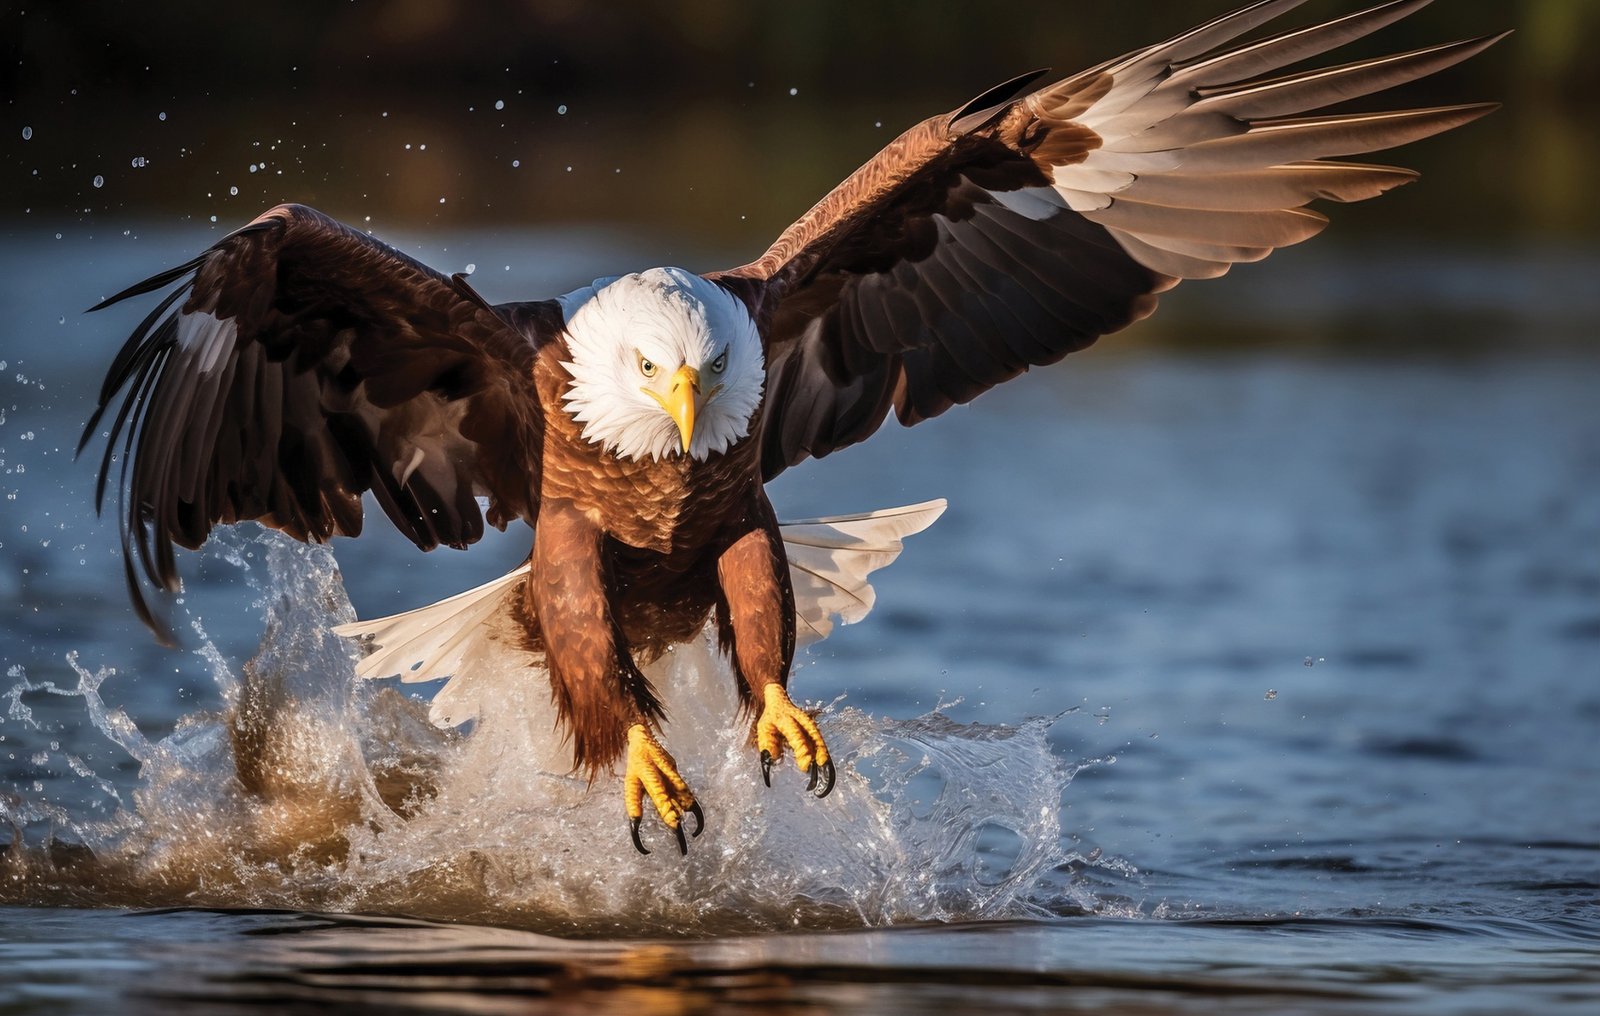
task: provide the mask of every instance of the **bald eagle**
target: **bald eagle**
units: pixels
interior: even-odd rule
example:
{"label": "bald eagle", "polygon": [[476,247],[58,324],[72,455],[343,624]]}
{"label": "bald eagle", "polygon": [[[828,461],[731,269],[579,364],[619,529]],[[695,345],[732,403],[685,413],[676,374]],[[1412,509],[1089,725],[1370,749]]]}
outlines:
{"label": "bald eagle", "polygon": [[[96,495],[101,504],[119,445],[122,542],[129,587],[142,620],[166,634],[143,589],[178,590],[173,544],[197,549],[216,524],[255,520],[310,542],[361,532],[365,492],[418,548],[462,547],[516,520],[532,528],[530,557],[511,575],[430,608],[341,628],[370,651],[360,673],[442,677],[459,668],[474,637],[495,623],[514,631],[521,650],[541,659],[575,767],[594,779],[624,758],[623,802],[637,848],[646,797],[684,851],[686,817],[704,827],[700,802],[657,737],[665,716],[643,666],[711,625],[736,677],[764,778],[788,751],[819,798],[834,787],[834,764],[818,724],[784,690],[800,636],[817,633],[941,504],[781,527],[763,486],[788,467],[868,439],[892,413],[910,427],[1038,365],[1050,364],[1153,312],[1159,295],[1186,279],[1208,279],[1318,233],[1327,222],[1308,202],[1366,200],[1416,178],[1410,170],[1329,159],[1385,149],[1448,130],[1487,114],[1493,105],[1307,115],[1433,73],[1485,50],[1496,36],[1284,75],[1282,69],[1376,31],[1429,2],[1402,0],[1301,29],[1239,41],[1302,0],[1263,0],[1168,40],[1049,84],[1042,70],[999,85],[958,109],[914,125],[824,197],[750,264],[705,275],[669,266],[601,280],[559,299],[491,305],[459,275],[447,278],[369,236],[300,205],[275,206],[191,260],[104,300],[100,308],[177,283],[137,327],[110,367],[84,441],[115,403]],[[459,723],[445,689],[435,717]]]}

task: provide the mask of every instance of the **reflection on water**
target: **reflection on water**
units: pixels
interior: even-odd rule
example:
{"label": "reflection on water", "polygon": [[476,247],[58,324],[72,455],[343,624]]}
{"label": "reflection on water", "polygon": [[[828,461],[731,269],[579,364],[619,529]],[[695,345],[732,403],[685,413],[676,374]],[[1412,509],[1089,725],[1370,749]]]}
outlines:
{"label": "reflection on water", "polygon": [[[671,942],[640,940],[573,941],[506,929],[438,925],[410,919],[271,913],[0,911],[26,927],[0,944],[0,960],[16,978],[0,988],[0,1000],[86,1011],[240,1013],[301,1006],[364,1012],[424,1011],[679,1014],[686,1012],[823,1011],[906,1013],[1082,1012],[1175,1013],[1388,1013],[1579,1012],[1596,997],[1592,947],[1572,938],[1480,922],[1305,920],[1146,922],[1085,918],[1066,924],[991,923]],[[1507,940],[1517,941],[1518,963],[1507,965]]]}

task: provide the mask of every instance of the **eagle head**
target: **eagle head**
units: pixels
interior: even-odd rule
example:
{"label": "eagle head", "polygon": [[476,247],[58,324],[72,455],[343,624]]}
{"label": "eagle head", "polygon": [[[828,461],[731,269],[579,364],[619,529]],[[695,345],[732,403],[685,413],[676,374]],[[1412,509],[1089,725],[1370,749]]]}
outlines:
{"label": "eagle head", "polygon": [[570,360],[562,363],[573,379],[563,397],[564,407],[582,426],[582,437],[628,459],[662,458],[685,453],[700,461],[723,452],[750,432],[764,390],[764,358],[757,329],[743,302],[720,286],[682,268],[661,268],[599,281],[562,298]]}

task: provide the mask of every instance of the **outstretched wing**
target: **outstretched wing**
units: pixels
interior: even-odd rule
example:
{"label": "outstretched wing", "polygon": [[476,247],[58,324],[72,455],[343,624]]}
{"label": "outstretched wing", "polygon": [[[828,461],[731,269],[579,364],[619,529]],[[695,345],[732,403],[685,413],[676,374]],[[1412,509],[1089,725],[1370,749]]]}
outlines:
{"label": "outstretched wing", "polygon": [[892,408],[905,426],[937,415],[1034,366],[1051,363],[1154,311],[1157,295],[1184,279],[1211,278],[1320,232],[1327,219],[1303,206],[1314,200],[1362,201],[1416,178],[1409,170],[1323,160],[1386,149],[1464,124],[1494,109],[1494,104],[1327,116],[1306,113],[1420,78],[1481,52],[1499,36],[1277,77],[1283,68],[1361,37],[1425,7],[1429,0],[1398,0],[1336,20],[1230,47],[1238,39],[1304,0],[1264,0],[1167,41],[1035,90],[1036,73],[999,87],[962,108],[912,127],[795,222],[758,261],[716,276],[746,289],[769,317],[762,470],[769,479],[796,462],[861,441],[876,431]]}
{"label": "outstretched wing", "polygon": [[489,520],[497,525],[536,514],[542,424],[531,378],[536,348],[561,322],[555,305],[519,305],[497,314],[461,278],[447,279],[396,251],[307,207],[277,206],[189,262],[119,293],[94,309],[183,280],[141,323],[112,363],[79,449],[95,434],[119,390],[127,389],[109,427],[95,501],[101,505],[120,440],[121,529],[128,582],[138,613],[162,638],[169,637],[145,601],[138,574],[169,592],[178,586],[172,546],[199,547],[214,525],[254,519],[307,541],[361,532],[361,495],[369,490],[395,525],[421,548],[467,545],[482,536],[484,519],[474,496],[489,498]]}

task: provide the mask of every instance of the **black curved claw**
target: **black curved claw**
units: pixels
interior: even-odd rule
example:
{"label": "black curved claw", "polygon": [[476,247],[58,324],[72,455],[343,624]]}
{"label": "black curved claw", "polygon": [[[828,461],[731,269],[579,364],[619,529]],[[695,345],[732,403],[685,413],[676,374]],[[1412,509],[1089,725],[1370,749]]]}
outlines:
{"label": "black curved claw", "polygon": [[702,809],[698,802],[693,802],[687,809],[687,813],[695,817],[697,825],[691,836],[696,838],[703,832],[704,826],[704,817]]}
{"label": "black curved claw", "polygon": [[760,759],[764,783],[769,789],[771,786],[771,771],[773,763],[773,758],[769,751],[763,749],[760,753]]}
{"label": "black curved claw", "polygon": [[[830,760],[823,764],[820,771],[824,779],[823,787],[814,793],[818,799],[827,797],[834,788],[836,776],[834,762]],[[818,768],[814,762],[811,768],[812,778],[807,790],[811,790],[816,785],[818,777]]]}
{"label": "black curved claw", "polygon": [[818,782],[819,770],[817,763],[813,761],[808,768],[807,772],[809,777],[807,787],[807,791],[814,791]]}
{"label": "black curved claw", "polygon": [[632,842],[639,853],[646,855],[652,853],[642,845],[640,834],[640,827],[643,816],[635,817],[630,820],[630,830]]}
{"label": "black curved claw", "polygon": [[679,824],[673,827],[680,853],[683,857],[687,855],[687,844],[681,820]]}

